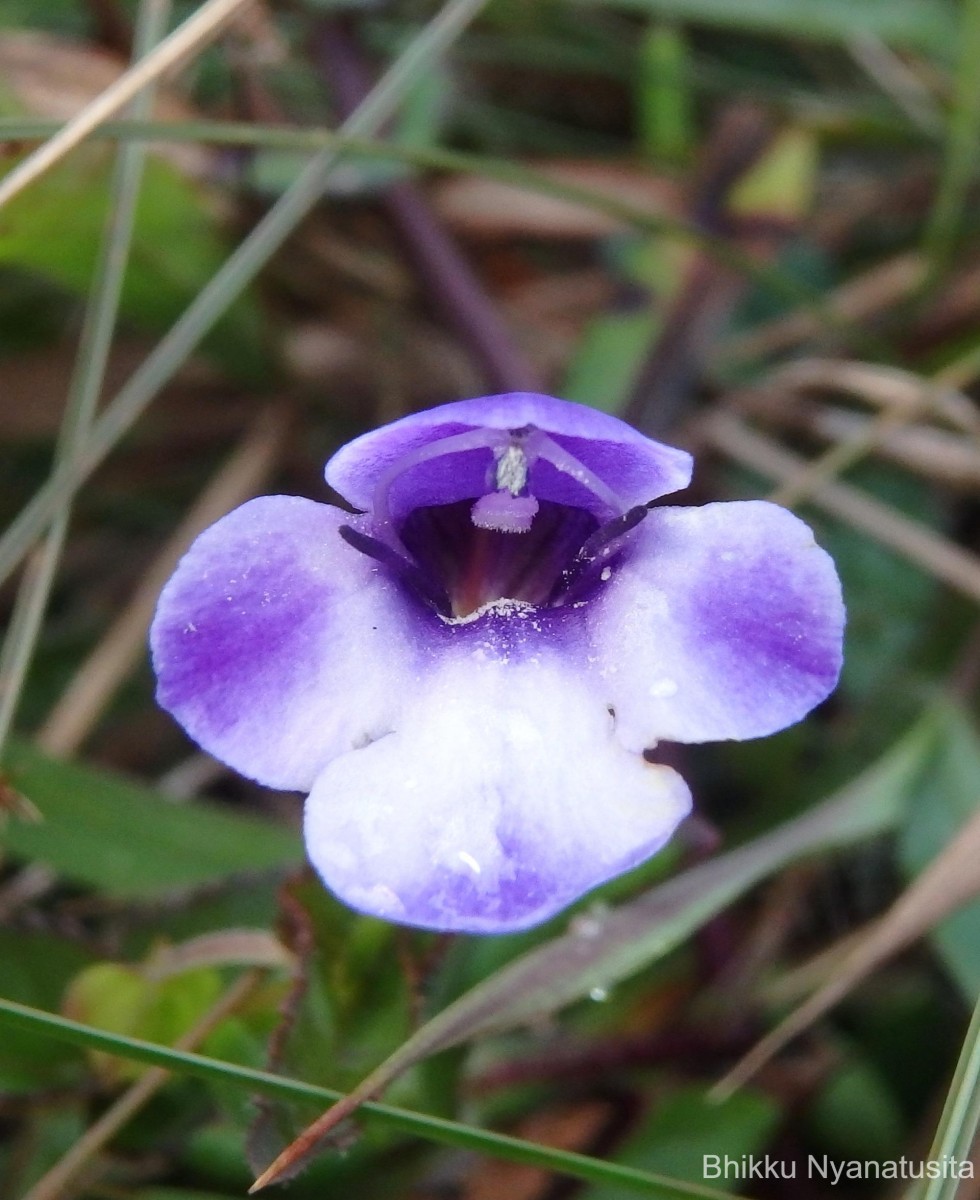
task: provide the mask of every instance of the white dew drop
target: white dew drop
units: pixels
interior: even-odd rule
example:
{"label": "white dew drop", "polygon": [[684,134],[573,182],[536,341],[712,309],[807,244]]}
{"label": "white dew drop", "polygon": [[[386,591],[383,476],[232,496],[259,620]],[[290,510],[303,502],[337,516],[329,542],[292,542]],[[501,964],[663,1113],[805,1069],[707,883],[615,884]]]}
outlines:
{"label": "white dew drop", "polygon": [[474,875],[478,876],[482,874],[482,869],[478,861],[471,854],[466,851],[459,851],[457,857]]}
{"label": "white dew drop", "polygon": [[606,987],[598,986],[594,986],[589,991],[589,998],[593,1001],[599,1003],[606,1002],[609,998],[609,991]]}

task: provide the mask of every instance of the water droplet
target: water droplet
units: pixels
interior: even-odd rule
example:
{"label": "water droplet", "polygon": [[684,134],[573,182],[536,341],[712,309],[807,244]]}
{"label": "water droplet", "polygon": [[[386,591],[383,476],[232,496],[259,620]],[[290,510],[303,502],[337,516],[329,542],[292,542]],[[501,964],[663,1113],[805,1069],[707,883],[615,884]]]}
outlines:
{"label": "water droplet", "polygon": [[600,573],[600,579],[604,582],[608,581],[611,577],[612,573],[611,567],[607,566],[602,569]]}
{"label": "water droplet", "polygon": [[465,851],[459,851],[457,856],[461,862],[473,872],[477,876],[482,873],[482,869],[478,861],[472,855]]}
{"label": "water droplet", "polygon": [[593,986],[589,992],[589,998],[593,1001],[599,1003],[607,1001],[609,997],[609,992],[607,988],[599,986]]}
{"label": "water droplet", "polygon": [[655,681],[649,688],[649,696],[656,698],[668,698],[678,693],[679,687],[676,681],[666,677]]}

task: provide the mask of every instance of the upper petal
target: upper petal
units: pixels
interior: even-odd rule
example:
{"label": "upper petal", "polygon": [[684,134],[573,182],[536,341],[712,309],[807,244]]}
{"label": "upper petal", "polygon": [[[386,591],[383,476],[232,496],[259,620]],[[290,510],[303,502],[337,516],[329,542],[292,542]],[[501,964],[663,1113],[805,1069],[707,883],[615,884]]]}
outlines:
{"label": "upper petal", "polygon": [[609,714],[584,675],[550,656],[532,655],[521,662],[465,656],[450,657],[429,683],[398,730],[367,747],[339,757],[324,770],[307,801],[305,827],[308,854],[327,885],[352,907],[384,918],[433,929],[496,933],[522,929],[549,918],[594,886],[638,864],[663,845],[690,808],[690,795],[683,781],[670,768],[649,764],[617,743]]}
{"label": "upper petal", "polygon": [[844,611],[839,580],[831,558],[816,545],[810,528],[785,509],[762,501],[711,504],[700,508],[664,508],[652,511],[637,531],[628,556],[588,610],[595,663],[617,716],[617,732],[625,744],[638,748],[662,739],[690,742],[763,736],[796,722],[832,691],[841,667]]}
{"label": "upper petal", "polygon": [[[681,489],[689,484],[692,467],[690,454],[647,438],[621,420],[585,406],[534,393],[512,393],[455,402],[417,413],[365,434],[341,448],[326,464],[326,481],[358,509],[371,509],[379,483],[397,465],[433,442],[477,429],[516,430],[531,425],[545,432],[621,498],[624,509]],[[430,459],[415,470],[411,483],[414,505],[447,503],[485,493],[494,459],[490,448],[463,450],[443,464]],[[532,466],[528,484],[533,495],[560,503],[587,505],[593,497],[570,475],[542,457]]]}
{"label": "upper petal", "polygon": [[296,497],[274,496],[254,499],[223,518],[195,541],[161,594],[151,631],[151,645],[158,678],[158,700],[208,752],[246,775],[271,786],[307,791],[326,760],[390,729],[408,693],[414,655],[407,601],[373,561],[348,546],[337,532],[347,515],[332,507]]}

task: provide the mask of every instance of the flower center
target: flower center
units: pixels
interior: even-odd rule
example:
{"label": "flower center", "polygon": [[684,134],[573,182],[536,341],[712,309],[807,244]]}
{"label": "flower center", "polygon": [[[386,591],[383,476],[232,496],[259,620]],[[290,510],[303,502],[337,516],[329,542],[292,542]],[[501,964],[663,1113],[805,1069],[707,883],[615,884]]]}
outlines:
{"label": "flower center", "polygon": [[[369,532],[345,526],[340,532],[352,546],[379,560],[449,620],[465,619],[486,606],[506,601],[539,607],[556,607],[585,596],[609,574],[605,570],[648,509],[642,506],[624,512],[622,502],[605,482],[547,433],[530,426],[516,430],[476,429],[438,439],[399,458],[379,480]],[[475,482],[480,494],[467,494],[474,450],[491,461]],[[544,465],[543,483],[533,491],[536,464]],[[565,502],[569,484],[585,504]],[[416,507],[405,503],[405,493],[421,498]]]}

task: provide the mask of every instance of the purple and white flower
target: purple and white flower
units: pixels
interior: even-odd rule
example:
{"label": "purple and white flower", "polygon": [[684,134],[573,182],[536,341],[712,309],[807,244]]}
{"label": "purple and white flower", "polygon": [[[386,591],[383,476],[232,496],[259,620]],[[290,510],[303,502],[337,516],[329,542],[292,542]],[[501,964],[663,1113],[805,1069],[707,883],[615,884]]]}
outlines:
{"label": "purple and white flower", "polygon": [[666,843],[692,806],[689,790],[676,771],[643,758],[659,740],[695,742],[766,735],[797,721],[832,690],[839,674],[844,613],[837,573],[805,523],[765,501],[651,508],[649,503],[689,484],[690,455],[647,438],[612,416],[545,396],[520,393],[458,402],[407,417],[346,444],[327,464],[326,479],[358,512],[285,495],[254,499],[220,520],[194,543],[162,593],[151,636],[161,702],[203,748],[244,774],[270,786],[306,791],[305,838],[310,859],[328,887],[355,909],[415,926],[486,933],[510,932],[544,921],[594,887],[644,861]]}

